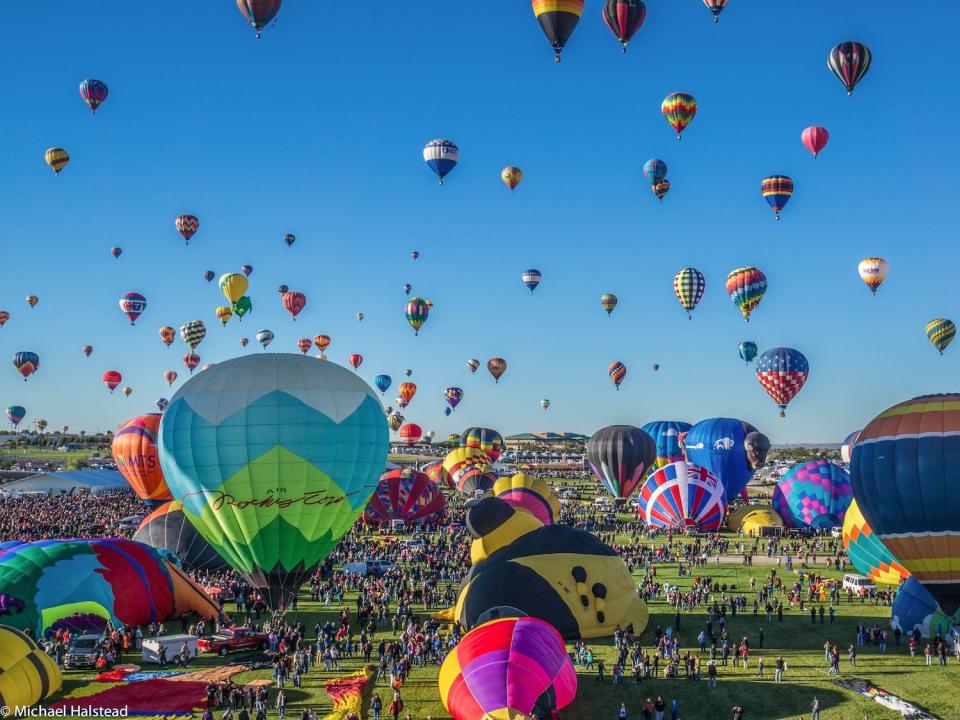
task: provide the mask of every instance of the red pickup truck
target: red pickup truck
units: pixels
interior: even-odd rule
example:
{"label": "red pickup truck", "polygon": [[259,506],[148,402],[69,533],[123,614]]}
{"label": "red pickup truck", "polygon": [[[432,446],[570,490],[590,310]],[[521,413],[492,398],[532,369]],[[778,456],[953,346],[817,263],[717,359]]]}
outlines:
{"label": "red pickup truck", "polygon": [[231,628],[224,629],[212,636],[199,639],[197,644],[198,652],[213,652],[225,657],[230,651],[245,650],[264,650],[267,646],[267,634],[254,631],[248,628]]}

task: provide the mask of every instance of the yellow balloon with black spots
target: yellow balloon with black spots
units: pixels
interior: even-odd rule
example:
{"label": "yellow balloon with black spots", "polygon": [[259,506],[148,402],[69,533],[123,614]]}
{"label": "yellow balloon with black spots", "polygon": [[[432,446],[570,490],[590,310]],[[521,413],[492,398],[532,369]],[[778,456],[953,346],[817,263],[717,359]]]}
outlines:
{"label": "yellow balloon with black spots", "polygon": [[35,642],[22,632],[8,626],[0,625],[0,706],[11,708],[29,707],[45,699],[61,688],[63,680],[62,674],[51,657],[41,650]]}

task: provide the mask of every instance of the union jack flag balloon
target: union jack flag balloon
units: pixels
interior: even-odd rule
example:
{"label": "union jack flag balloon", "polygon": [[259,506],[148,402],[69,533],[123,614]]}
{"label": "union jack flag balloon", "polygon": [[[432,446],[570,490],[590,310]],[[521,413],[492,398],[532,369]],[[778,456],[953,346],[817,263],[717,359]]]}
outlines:
{"label": "union jack flag balloon", "polygon": [[804,385],[809,375],[808,361],[803,354],[793,348],[777,347],[764,352],[758,360],[756,374],[761,386],[780,408],[780,416],[784,418],[786,407]]}
{"label": "union jack flag balloon", "polygon": [[694,527],[706,531],[716,531],[722,524],[726,508],[723,486],[719,479],[705,468],[685,461],[677,461],[658,469],[649,475],[642,487],[638,498],[641,518],[649,526],[668,528]]}

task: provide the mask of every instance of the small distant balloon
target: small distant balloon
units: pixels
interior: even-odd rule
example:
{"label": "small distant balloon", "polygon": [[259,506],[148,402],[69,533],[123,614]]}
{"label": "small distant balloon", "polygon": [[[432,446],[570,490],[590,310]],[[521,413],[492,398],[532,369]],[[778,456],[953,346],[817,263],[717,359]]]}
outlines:
{"label": "small distant balloon", "polygon": [[356,371],[362,363],[363,359],[362,355],[358,354],[351,354],[348,359],[349,363],[353,368]]}
{"label": "small distant balloon", "polygon": [[135,325],[136,321],[146,308],[147,304],[146,298],[139,293],[133,292],[129,292],[120,297],[118,304],[121,310],[130,321],[130,325]]}
{"label": "small distant balloon", "polygon": [[609,317],[618,304],[618,298],[613,293],[606,293],[601,296],[600,301],[602,309],[607,312],[608,316]]}
{"label": "small distant balloon", "polygon": [[804,145],[813,155],[815,159],[826,145],[829,139],[829,133],[826,128],[818,126],[811,126],[804,129],[801,134],[801,140]]}
{"label": "small distant balloon", "polygon": [[472,358],[467,361],[467,366],[471,369],[471,373],[475,373],[480,366],[480,360]]}
{"label": "small distant balloon", "polygon": [[667,96],[661,104],[661,111],[667,121],[676,131],[678,140],[681,139],[681,135],[684,130],[693,120],[697,112],[697,102],[693,96],[682,92],[674,92]]}
{"label": "small distant balloon", "polygon": [[627,373],[627,368],[622,362],[616,361],[608,367],[608,372],[610,379],[614,384],[617,391],[624,380]]}
{"label": "small distant balloon", "polygon": [[313,342],[308,338],[299,338],[297,344],[299,349],[304,355],[308,353],[313,346]]}
{"label": "small distant balloon", "polygon": [[718,24],[720,14],[726,6],[729,0],[704,0],[704,3],[711,12],[713,16],[713,22]]}
{"label": "small distant balloon", "polygon": [[858,42],[852,41],[845,41],[833,48],[828,56],[828,67],[831,71],[846,87],[848,96],[852,95],[854,88],[869,70],[872,62],[872,54],[868,47]]}
{"label": "small distant balloon", "polygon": [[116,246],[112,248],[111,249],[111,255],[115,258],[119,258],[123,251],[121,247]]}
{"label": "small distant balloon", "polygon": [[115,370],[109,370],[102,374],[102,381],[106,387],[110,390],[111,393],[119,386],[122,381],[122,377],[121,373]]}
{"label": "small distant balloon", "polygon": [[107,99],[108,93],[108,86],[103,82],[96,79],[91,78],[83,80],[80,84],[79,91],[81,96],[95,116],[97,108]]}
{"label": "small distant balloon", "polygon": [[168,347],[170,347],[176,338],[176,330],[172,327],[168,326],[164,326],[159,329],[159,335],[163,343]]}
{"label": "small distant balloon", "polygon": [[39,297],[35,295],[28,295],[25,300],[29,307],[33,308],[37,305],[39,301]]}
{"label": "small distant balloon", "polygon": [[253,268],[250,264],[246,264],[241,266],[241,270],[244,276],[248,277],[253,273]]}
{"label": "small distant balloon", "polygon": [[172,383],[176,380],[178,376],[177,372],[170,370],[164,372],[164,379],[168,382],[168,386],[172,386]]}
{"label": "small distant balloon", "polygon": [[507,362],[502,358],[493,358],[487,361],[487,369],[494,378],[496,383],[498,383],[501,376],[506,372],[507,366]]}
{"label": "small distant balloon", "polygon": [[740,357],[748,364],[758,355],[758,347],[756,343],[751,341],[744,341],[740,343],[738,348]]}
{"label": "small distant balloon", "polygon": [[543,275],[537,269],[528,269],[521,274],[521,278],[523,283],[530,291],[532,293],[540,283]]}
{"label": "small distant balloon", "polygon": [[871,291],[873,295],[876,295],[877,290],[886,278],[889,270],[889,265],[885,259],[878,257],[870,257],[862,260],[858,266],[858,272],[861,278]]}
{"label": "small distant balloon", "polygon": [[86,357],[88,357],[92,354],[93,350],[93,346],[91,345],[87,345],[83,347],[83,352]]}
{"label": "small distant balloon", "polygon": [[29,351],[20,351],[15,354],[13,360],[13,364],[15,368],[23,377],[25,381],[39,369],[39,357],[36,353]]}
{"label": "small distant balloon", "polygon": [[513,166],[508,166],[501,171],[501,178],[511,192],[516,188],[523,178],[523,173],[520,168]]}
{"label": "small distant balloon", "polygon": [[192,375],[193,370],[200,365],[201,359],[199,355],[195,353],[188,353],[183,356],[183,363]]}
{"label": "small distant balloon", "polygon": [[203,272],[203,278],[208,282],[212,281],[215,276],[215,272],[211,270],[207,270]]}
{"label": "small distant balloon", "polygon": [[283,242],[290,248],[296,241],[296,235],[288,233],[283,236]]}
{"label": "small distant balloon", "polygon": [[254,28],[257,39],[260,39],[262,30],[275,18],[279,11],[281,6],[282,0],[237,0],[237,4],[238,8],[248,23]]}
{"label": "small distant balloon", "polygon": [[925,329],[925,333],[928,339],[936,348],[941,355],[947,347],[953,340],[956,334],[956,324],[947,318],[937,318],[927,323]]}
{"label": "small distant balloon", "polygon": [[415,261],[419,258],[420,254],[419,251],[413,250],[410,254],[411,259]]}
{"label": "small distant balloon", "polygon": [[774,175],[764,179],[761,184],[761,189],[762,195],[769,205],[774,213],[777,220],[780,220],[780,213],[791,198],[794,191],[794,184],[792,179],[784,175]]}
{"label": "small distant balloon", "polygon": [[184,239],[187,244],[192,237],[197,231],[199,227],[199,219],[195,216],[188,214],[180,214],[175,220],[175,227]]}
{"label": "small distant balloon", "polygon": [[69,163],[70,159],[69,153],[64,148],[54,147],[45,151],[45,162],[49,165],[56,175],[59,175],[62,169]]}
{"label": "small distant balloon", "polygon": [[258,332],[255,337],[258,342],[264,350],[271,343],[274,338],[274,334],[268,329],[263,329]]}
{"label": "small distant balloon", "polygon": [[605,0],[603,10],[603,19],[608,27],[622,46],[622,52],[626,53],[629,42],[642,25],[646,16],[646,8],[642,0]]}
{"label": "small distant balloon", "polygon": [[304,308],[307,303],[307,298],[302,292],[292,291],[287,291],[281,297],[281,301],[283,306],[295,321],[297,316]]}
{"label": "small distant balloon", "polygon": [[444,178],[452,171],[459,161],[459,149],[452,141],[443,139],[435,139],[427,143],[423,150],[423,158],[428,167],[439,177],[439,183],[443,185]]}

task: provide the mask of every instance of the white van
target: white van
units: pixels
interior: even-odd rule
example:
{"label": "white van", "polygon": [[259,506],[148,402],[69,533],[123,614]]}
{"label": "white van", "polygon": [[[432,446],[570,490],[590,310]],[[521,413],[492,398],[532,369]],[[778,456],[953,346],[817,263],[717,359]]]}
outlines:
{"label": "white van", "polygon": [[191,660],[196,659],[198,650],[197,646],[199,638],[195,635],[186,635],[176,634],[142,639],[142,661],[151,663],[158,664],[161,647],[166,647],[166,660],[168,664],[174,664],[174,659],[178,657],[182,645],[186,642]]}
{"label": "white van", "polygon": [[843,590],[852,590],[855,595],[859,595],[862,590],[870,591],[876,589],[875,584],[868,578],[862,575],[856,574],[845,574],[842,583]]}

